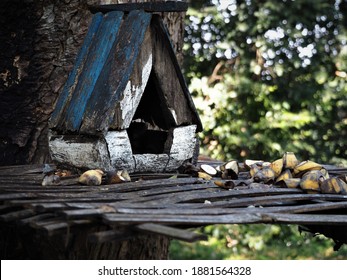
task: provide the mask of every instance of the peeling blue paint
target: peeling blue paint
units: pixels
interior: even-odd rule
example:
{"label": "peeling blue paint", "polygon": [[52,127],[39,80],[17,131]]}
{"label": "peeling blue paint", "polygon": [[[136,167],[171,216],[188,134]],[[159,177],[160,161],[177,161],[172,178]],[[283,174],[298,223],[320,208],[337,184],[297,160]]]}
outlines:
{"label": "peeling blue paint", "polygon": [[58,99],[54,110],[51,116],[50,123],[50,127],[55,127],[68,103],[70,99],[77,82],[80,73],[79,69],[83,68],[85,62],[87,57],[88,52],[94,37],[98,30],[103,18],[103,13],[96,13],[93,17],[87,33],[80,50],[78,54],[73,68],[69,75],[67,80],[61,93]]}
{"label": "peeling blue paint", "polygon": [[113,119],[116,102],[118,101],[121,94],[124,90],[132,72],[144,39],[145,33],[149,26],[151,19],[151,15],[143,11],[131,11],[123,23],[117,40],[112,49],[106,63],[94,89],[93,93],[86,108],[82,126],[80,130],[81,133],[89,133],[106,132]]}
{"label": "peeling blue paint", "polygon": [[123,13],[116,11],[105,14],[97,33],[94,37],[85,63],[82,72],[80,76],[75,90],[68,108],[67,108],[65,121],[66,127],[65,129],[69,131],[77,131],[81,124],[84,112],[97,80],[103,68],[112,47],[117,37],[119,27],[122,21]]}

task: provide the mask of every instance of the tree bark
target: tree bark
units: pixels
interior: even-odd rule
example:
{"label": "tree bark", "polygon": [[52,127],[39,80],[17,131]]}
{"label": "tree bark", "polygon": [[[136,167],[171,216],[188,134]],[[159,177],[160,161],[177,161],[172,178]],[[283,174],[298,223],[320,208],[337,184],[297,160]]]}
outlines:
{"label": "tree bark", "polygon": [[[84,1],[80,0],[1,0],[0,5],[0,95],[0,165],[6,165],[50,162],[47,137],[48,129],[48,120],[54,108],[55,102],[66,80],[85,35],[92,15],[88,9],[88,5],[136,2],[141,1],[93,0]],[[76,233],[67,246],[66,239],[60,238],[39,237],[35,231],[23,232],[22,228],[11,227],[7,228],[3,227],[0,233],[0,246],[14,249],[12,257],[2,252],[4,258],[66,258],[93,259],[97,258],[108,259],[163,259],[167,258],[169,239],[165,237],[149,235],[138,237],[129,241],[117,242],[110,242],[95,246],[87,245],[87,234],[90,229]],[[162,15],[172,37],[174,47],[176,50],[179,62],[182,63],[183,27],[184,13],[163,13]]]}

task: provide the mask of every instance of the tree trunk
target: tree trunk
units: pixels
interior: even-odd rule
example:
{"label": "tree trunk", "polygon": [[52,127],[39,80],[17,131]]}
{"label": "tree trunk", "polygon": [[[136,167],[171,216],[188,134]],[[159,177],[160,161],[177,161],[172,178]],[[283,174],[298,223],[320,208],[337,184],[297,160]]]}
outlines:
{"label": "tree trunk", "polygon": [[[0,165],[6,165],[50,162],[47,137],[48,127],[48,120],[54,108],[55,102],[66,80],[85,35],[92,15],[88,9],[88,5],[124,3],[142,1],[92,0],[85,1],[79,0],[66,0],[62,1],[46,0],[1,0],[0,5],[0,110]],[[15,231],[15,234],[8,235],[14,228],[7,228],[6,233],[4,227],[1,232],[1,247],[5,244],[7,248],[17,248],[17,253],[10,258],[114,258],[125,259],[166,258],[169,244],[168,238],[156,236],[144,236],[124,242],[113,242],[99,246],[86,246],[86,231],[78,233],[73,239],[69,240],[69,248],[67,252],[66,241],[60,238],[34,238],[35,232],[30,232],[32,238],[30,243],[25,237],[27,233]],[[163,18],[169,29],[180,63],[182,62],[183,28],[184,13],[163,13]]]}

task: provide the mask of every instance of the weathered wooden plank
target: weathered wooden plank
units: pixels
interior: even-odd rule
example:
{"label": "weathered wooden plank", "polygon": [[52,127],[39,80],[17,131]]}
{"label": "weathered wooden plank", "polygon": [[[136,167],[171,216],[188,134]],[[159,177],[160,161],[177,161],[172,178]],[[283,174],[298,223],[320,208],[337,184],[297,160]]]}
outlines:
{"label": "weathered wooden plank", "polygon": [[187,11],[188,7],[188,3],[181,1],[167,1],[163,2],[150,2],[128,3],[117,4],[97,5],[93,5],[88,7],[92,13],[101,12],[106,13],[112,11],[118,11],[129,12],[135,10],[144,10],[148,12],[182,12]]}
{"label": "weathered wooden plank", "polygon": [[127,132],[124,130],[120,131],[108,131],[105,138],[109,152],[110,158],[110,164],[115,170],[121,169],[125,169],[129,172],[135,172],[135,163],[129,138]]}
{"label": "weathered wooden plank", "polygon": [[[308,202],[314,199],[319,198],[314,194],[290,194],[286,195],[271,196],[269,197],[266,196],[260,197],[240,198],[236,200],[228,201],[216,201],[211,203],[209,207],[238,207],[259,206],[266,206],[283,205],[283,204],[288,206],[288,202],[290,202],[290,205],[300,202],[301,203],[304,201]],[[335,195],[324,195],[324,197],[321,196],[320,199],[328,201],[339,201],[346,200]]]}
{"label": "weathered wooden plank", "polygon": [[53,218],[55,215],[52,213],[42,213],[44,214],[40,214],[36,215],[26,218],[18,220],[17,219],[17,224],[20,225],[27,225],[31,223],[44,220]]}
{"label": "weathered wooden plank", "polygon": [[289,224],[312,225],[323,225],[328,224],[332,226],[335,225],[347,225],[347,215],[317,214],[314,215],[310,214],[291,214],[273,213],[263,214],[264,219],[269,223],[284,223]]}
{"label": "weathered wooden plank", "polygon": [[154,37],[153,42],[153,70],[156,77],[155,81],[159,82],[158,86],[163,94],[166,105],[170,110],[175,119],[177,126],[188,124],[196,124],[198,132],[202,131],[202,125],[194,104],[189,92],[188,88],[182,73],[172,46],[168,32],[160,16],[154,15],[151,26],[153,30]]}
{"label": "weathered wooden plank", "polygon": [[134,238],[134,236],[138,235],[138,233],[134,232],[134,231],[127,228],[125,228],[120,230],[118,229],[105,231],[97,232],[89,234],[88,239],[89,242],[96,243],[119,241],[128,240]]}
{"label": "weathered wooden plank", "polygon": [[186,126],[174,128],[169,131],[169,137],[165,145],[167,146],[169,157],[170,157],[165,169],[167,171],[177,170],[177,168],[183,164],[187,160],[192,159],[198,139],[196,137],[196,133],[197,125],[190,125]]}
{"label": "weathered wooden plank", "polygon": [[[244,196],[269,196],[269,200],[273,198],[270,196],[285,194],[302,194],[302,191],[298,189],[271,188],[267,187],[263,188],[260,187],[255,189],[243,189],[225,190],[215,187],[211,183],[211,190],[195,191],[195,190],[188,193],[168,194],[162,194],[154,195],[150,197],[144,197],[138,198],[138,201],[144,202],[155,201],[161,201],[161,203],[192,203],[200,203],[208,200],[212,202],[220,200],[225,203],[230,202],[224,199],[237,198]],[[345,198],[340,198],[341,201]],[[253,199],[249,197],[250,201]]]}
{"label": "weathered wooden plank", "polygon": [[62,213],[64,216],[70,219],[73,218],[77,218],[86,217],[84,218],[99,216],[100,214],[109,213],[113,213],[117,211],[112,207],[106,205],[103,207],[91,209],[87,209],[67,210],[63,210]]}
{"label": "weathered wooden plank", "polygon": [[135,171],[138,172],[164,172],[167,165],[169,161],[169,155],[165,154],[134,154],[133,156],[135,163]]}
{"label": "weathered wooden plank", "polygon": [[[36,186],[41,184],[43,178],[43,174],[32,174],[30,175],[21,175],[20,177],[15,175],[5,176],[1,176],[1,180],[0,178],[1,184],[3,184],[13,187],[13,185],[18,186],[20,186],[20,184],[24,184],[22,186],[25,184],[27,186],[31,186],[35,185]],[[6,188],[5,186],[4,190]]]}
{"label": "weathered wooden plank", "polygon": [[110,125],[110,129],[119,130],[129,128],[131,121],[132,121],[140,102],[148,82],[152,68],[153,61],[152,56],[152,37],[150,28],[148,28],[145,33],[142,43],[139,47],[139,50],[137,55],[136,60],[133,66],[132,73],[128,81],[124,90],[120,95],[115,105],[114,117]]}
{"label": "weathered wooden plank", "polygon": [[80,75],[84,67],[87,56],[93,41],[95,35],[98,30],[103,17],[102,13],[96,13],[93,17],[87,33],[84,40],[81,48],[78,54],[73,68],[69,75],[67,80],[62,91],[57,100],[55,108],[50,118],[49,123],[50,128],[57,128],[59,120],[60,120],[63,113],[70,101],[73,93],[75,89]]}
{"label": "weathered wooden plank", "polygon": [[4,194],[0,194],[0,201],[9,201],[17,199],[26,198],[28,198],[35,197],[35,196],[29,193],[30,194],[26,193],[8,193]]}
{"label": "weathered wooden plank", "polygon": [[127,85],[133,71],[134,65],[136,61],[148,27],[151,19],[151,15],[142,11],[132,11],[123,21],[118,34],[117,40],[110,51],[111,55],[108,58],[96,83],[86,108],[80,132],[89,134],[106,133],[110,125],[113,121],[114,115],[115,105],[122,95]]}
{"label": "weathered wooden plank", "polygon": [[183,192],[186,193],[192,191],[202,191],[207,189],[211,187],[210,186],[206,184],[196,184],[192,185],[188,184],[190,185],[183,185],[171,186],[167,187],[153,188],[146,190],[141,190],[136,192],[136,194],[140,197],[147,197],[156,195],[174,193],[178,194]]}
{"label": "weathered wooden plank", "polygon": [[[60,186],[55,187],[56,192],[44,192],[44,188],[41,192],[31,192],[30,189],[28,193],[18,193],[0,194],[0,200],[10,200],[11,205],[31,205],[40,207],[39,204],[47,203],[49,208],[52,202],[54,207],[55,203],[71,203],[68,205],[72,205],[75,203],[84,203],[108,201],[116,202],[122,200],[135,198],[134,192],[139,191],[143,191],[149,189],[158,189],[171,186],[177,186],[181,184],[198,184],[202,182],[196,178],[179,178],[177,179],[171,179],[162,181],[154,180],[132,182],[120,184],[108,185],[97,187],[75,186],[77,190],[81,190],[81,193],[63,192],[63,190],[59,191]],[[145,193],[139,193],[142,195]]]}
{"label": "weathered wooden plank", "polygon": [[33,202],[26,206],[26,207],[35,209],[35,211],[40,212],[52,212],[61,211],[67,209],[71,210],[76,209],[89,209],[98,208],[104,205],[106,204],[102,202],[99,203],[97,202],[94,203],[86,202],[85,203],[81,202],[71,202],[67,203],[63,202],[57,203],[52,202],[40,203]]}
{"label": "weathered wooden plank", "polygon": [[38,212],[48,212],[54,210],[52,211],[59,209],[59,210],[64,209],[68,207],[65,203],[56,203],[52,202],[48,203],[40,203],[32,202],[34,203],[29,203],[31,204],[26,207],[30,208],[29,207],[34,209]]}
{"label": "weathered wooden plank", "polygon": [[77,84],[70,102],[64,115],[60,122],[59,128],[64,128],[62,132],[71,131],[78,131],[81,125],[85,111],[88,106],[88,103],[91,98],[92,93],[98,97],[98,91],[93,90],[96,84],[99,76],[104,67],[113,45],[118,37],[118,31],[123,18],[123,12],[114,11],[116,12],[111,12],[105,15],[95,36],[92,42],[83,68],[78,80]]}
{"label": "weathered wooden plank", "polygon": [[27,175],[41,173],[42,175],[43,170],[45,167],[47,165],[52,169],[56,169],[56,167],[54,164],[33,164],[31,165],[18,165],[4,166],[0,166],[0,181],[2,180],[2,176],[11,176],[18,177],[18,176],[23,174]]}
{"label": "weathered wooden plank", "polygon": [[133,181],[144,180],[163,180],[177,178],[187,178],[192,177],[188,174],[184,174],[178,173],[174,171],[175,172],[167,172],[163,173],[157,172],[159,173],[135,173],[131,175],[131,177]]}
{"label": "weathered wooden plank", "polygon": [[201,208],[197,209],[185,208],[172,208],[174,207],[156,209],[150,208],[144,209],[146,208],[120,208],[116,207],[117,213],[122,214],[139,214],[158,215],[162,214],[189,215],[200,215],[204,214],[209,215],[219,215],[223,214],[244,213],[251,213],[255,212],[260,213],[291,213],[295,214],[322,211],[332,210],[337,209],[347,209],[347,202],[325,202],[327,203],[307,204],[303,205],[287,206],[277,206],[267,207],[265,206],[261,208],[259,207],[251,207],[229,208]]}
{"label": "weathered wooden plank", "polygon": [[135,229],[139,231],[144,232],[158,234],[163,235],[187,242],[193,242],[201,240],[207,240],[207,236],[186,230],[184,230],[172,227],[162,225],[158,224],[146,223],[135,226]]}
{"label": "weathered wooden plank", "polygon": [[150,180],[142,180],[133,182],[118,184],[109,185],[105,186],[109,191],[114,192],[121,192],[123,193],[150,190],[151,191],[158,190],[158,194],[162,188],[173,186],[182,186],[182,188],[187,185],[196,184],[204,186],[206,182],[202,181],[197,178],[189,177],[191,178],[180,178],[161,180],[152,179]]}
{"label": "weathered wooden plank", "polygon": [[137,224],[148,223],[180,225],[186,225],[193,226],[202,225],[225,224],[231,224],[254,223],[258,223],[263,221],[262,215],[255,213],[249,214],[245,214],[216,215],[187,215],[183,216],[171,215],[158,215],[154,216],[148,215],[138,215],[106,214],[103,215],[103,219],[106,223],[127,224]]}
{"label": "weathered wooden plank", "polygon": [[25,210],[14,211],[16,212],[11,212],[6,214],[0,215],[0,221],[6,222],[10,222],[29,217],[35,214],[35,212],[31,209],[23,209]]}
{"label": "weathered wooden plank", "polygon": [[291,214],[269,213],[243,213],[241,214],[211,215],[187,215],[183,216],[171,215],[158,215],[154,216],[148,215],[135,215],[107,214],[103,215],[104,221],[111,223],[124,223],[128,224],[151,223],[185,225],[195,226],[200,225],[228,224],[275,223],[302,224],[311,225],[309,224],[320,225],[326,224],[337,225],[347,225],[347,216],[345,215],[303,214]]}
{"label": "weathered wooden plank", "polygon": [[70,166],[77,168],[85,168],[90,169],[99,168],[103,168],[107,170],[111,169],[109,152],[107,146],[105,139],[101,138],[92,138],[86,137],[82,135],[50,135],[50,144],[49,146],[52,159],[57,162],[63,165]]}
{"label": "weathered wooden plank", "polygon": [[65,222],[66,221],[51,223],[44,225],[40,226],[40,229],[50,236],[52,236],[56,234],[59,234],[63,231],[68,232],[74,227],[88,226],[93,223],[93,221],[86,219],[88,220],[80,220]]}
{"label": "weathered wooden plank", "polygon": [[19,200],[10,200],[8,203],[13,206],[21,206],[30,207],[31,203],[40,204],[44,204],[55,203],[53,204],[60,203],[84,203],[97,202],[101,202],[108,203],[118,201],[118,200],[113,197],[87,197],[89,198],[82,197],[78,197],[72,198],[74,197],[65,198],[62,196],[56,198],[50,197],[52,198],[43,198],[32,200],[27,199],[27,200],[23,199]]}

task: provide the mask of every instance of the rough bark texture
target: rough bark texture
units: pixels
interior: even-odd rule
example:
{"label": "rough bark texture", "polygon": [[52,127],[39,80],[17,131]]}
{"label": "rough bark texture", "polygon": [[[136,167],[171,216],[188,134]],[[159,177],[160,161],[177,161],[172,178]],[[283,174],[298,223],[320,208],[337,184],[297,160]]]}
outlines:
{"label": "rough bark texture", "polygon": [[0,88],[1,92],[0,119],[1,124],[0,131],[0,164],[2,165],[49,161],[47,138],[47,121],[53,109],[54,103],[65,81],[87,28],[90,17],[85,1],[20,1],[6,0],[0,2],[0,22],[1,26],[0,45]]}
{"label": "rough bark texture", "polygon": [[[140,1],[92,0],[85,1],[79,0],[66,0],[62,1],[46,0],[1,0],[0,5],[0,95],[0,165],[50,162],[47,135],[48,120],[54,108],[55,101],[61,90],[72,67],[78,50],[82,42],[92,16],[88,9],[88,5],[123,3]],[[49,238],[37,236],[35,232],[19,232],[14,228],[7,229],[3,228],[0,234],[0,244],[2,248],[6,246],[8,253],[13,249],[14,254],[3,258],[43,258],[94,259],[98,258],[107,259],[160,259],[167,258],[167,254],[169,242],[168,238],[150,235],[122,242],[112,242],[97,246],[88,245],[86,239],[86,231],[79,232],[73,239],[69,240],[69,250],[66,249],[66,241],[61,238]],[[182,61],[183,27],[183,14],[175,13],[164,13],[163,16],[171,34],[180,64]]]}

